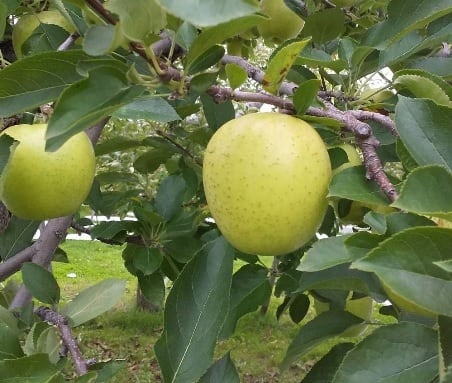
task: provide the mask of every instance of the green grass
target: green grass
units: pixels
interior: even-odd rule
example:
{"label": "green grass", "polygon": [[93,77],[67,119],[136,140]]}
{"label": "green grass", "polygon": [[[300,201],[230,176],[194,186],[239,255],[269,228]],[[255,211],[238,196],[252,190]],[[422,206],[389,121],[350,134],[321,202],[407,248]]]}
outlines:
{"label": "green grass", "polygon": [[[107,245],[97,242],[67,240],[61,247],[67,253],[70,263],[53,262],[53,270],[61,289],[61,301],[63,305],[83,289],[107,278],[118,278],[126,280],[126,292],[114,309],[91,321],[74,329],[74,333],[80,341],[83,353],[86,358],[94,358],[99,361],[115,360],[124,362],[125,366],[112,382],[122,383],[131,382],[161,382],[160,371],[152,348],[162,332],[163,313],[151,313],[136,309],[135,297],[136,291],[136,279],[125,270],[121,255],[122,247]],[[292,322],[287,314],[283,314],[278,322],[274,313],[281,300],[273,297],[267,315],[263,316],[259,311],[247,315],[240,319],[235,332],[229,339],[219,342],[215,352],[215,358],[219,358],[229,351],[244,383],[267,382],[299,383],[318,356],[324,354],[334,344],[334,340],[318,347],[306,357],[281,374],[279,368],[288,346],[300,327]],[[273,258],[265,258],[264,261],[269,267]]]}

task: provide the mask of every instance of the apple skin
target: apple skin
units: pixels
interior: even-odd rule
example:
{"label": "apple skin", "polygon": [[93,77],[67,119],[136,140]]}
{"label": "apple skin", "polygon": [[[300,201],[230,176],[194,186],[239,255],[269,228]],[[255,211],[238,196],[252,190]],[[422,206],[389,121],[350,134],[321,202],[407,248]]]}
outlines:
{"label": "apple skin", "polygon": [[0,177],[0,198],[11,212],[19,218],[31,220],[42,220],[69,215],[75,212],[88,195],[92,184],[95,172],[95,157],[93,147],[86,133],[82,132],[73,136],[55,152],[45,152],[45,142],[46,124],[39,124],[31,125],[23,124],[10,127],[0,134],[6,134],[17,140],[18,144],[14,144],[9,160]]}
{"label": "apple skin", "polygon": [[288,39],[295,38],[301,31],[304,25],[304,20],[299,17],[296,13],[286,6],[283,0],[262,0],[260,4],[261,12],[272,18],[269,20],[265,20],[259,23],[257,27],[259,34],[263,37],[266,42],[270,42],[278,44]]}
{"label": "apple skin", "polygon": [[339,166],[331,171],[333,176],[341,171],[346,169],[350,167],[361,165],[362,163],[361,159],[356,149],[353,145],[349,144],[340,144],[342,145],[334,146],[342,149],[346,153],[348,160],[348,162],[343,163]]}
{"label": "apple skin", "polygon": [[414,314],[425,317],[432,318],[436,318],[437,314],[422,307],[413,302],[411,302],[404,297],[393,290],[386,284],[382,283],[384,289],[387,294],[390,301],[394,304],[400,309],[409,313]]}
{"label": "apple skin", "polygon": [[246,253],[270,256],[282,255],[298,249],[312,238],[322,221],[327,205],[326,195],[331,176],[331,165],[325,145],[316,131],[307,123],[292,116],[276,113],[253,113],[235,119],[228,122],[215,132],[205,151],[203,170],[203,180],[206,197],[211,213],[223,235],[239,250]]}
{"label": "apple skin", "polygon": [[64,29],[69,33],[74,32],[74,28],[58,10],[50,10],[44,11],[38,13],[21,16],[17,23],[13,26],[12,39],[13,48],[17,58],[20,58],[24,56],[22,52],[22,46],[26,40],[30,37],[35,29],[41,24],[53,24],[59,26]]}

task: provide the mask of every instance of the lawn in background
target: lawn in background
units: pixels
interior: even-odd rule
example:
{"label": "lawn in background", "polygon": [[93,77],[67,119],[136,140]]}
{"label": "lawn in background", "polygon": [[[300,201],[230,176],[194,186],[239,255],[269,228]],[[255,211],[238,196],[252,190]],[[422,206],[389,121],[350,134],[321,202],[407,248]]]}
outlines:
{"label": "lawn in background", "polygon": [[[108,278],[117,278],[126,280],[126,290],[120,301],[113,309],[97,318],[74,329],[74,333],[79,341],[85,358],[94,358],[98,361],[120,361],[125,366],[112,382],[124,383],[133,382],[161,382],[160,372],[153,348],[162,331],[163,313],[152,313],[136,309],[136,279],[125,269],[122,258],[122,246],[107,245],[97,241],[66,240],[61,246],[69,261],[68,263],[53,262],[53,271],[61,289],[61,305],[73,298],[82,290]],[[283,314],[278,322],[274,313],[282,300],[272,297],[269,309],[265,317],[258,311],[246,315],[239,320],[236,331],[228,340],[219,342],[215,355],[219,358],[229,351],[244,383],[292,383],[299,382],[319,356],[328,351],[338,340],[333,340],[316,348],[308,357],[291,366],[287,371],[281,374],[279,368],[288,346],[302,324],[313,317],[309,315],[298,325],[292,322],[287,314]],[[262,260],[270,267],[273,257],[267,257]]]}

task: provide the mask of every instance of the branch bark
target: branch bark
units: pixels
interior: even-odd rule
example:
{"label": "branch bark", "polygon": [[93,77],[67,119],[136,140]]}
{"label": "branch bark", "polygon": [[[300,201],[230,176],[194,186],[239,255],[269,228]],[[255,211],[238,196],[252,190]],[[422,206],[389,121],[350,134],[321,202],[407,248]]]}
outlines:
{"label": "branch bark", "polygon": [[39,316],[42,320],[55,325],[58,329],[64,348],[68,350],[72,358],[77,375],[81,376],[88,372],[88,364],[86,360],[83,356],[78,346],[77,342],[72,334],[67,318],[47,307],[38,307],[35,311],[36,315]]}

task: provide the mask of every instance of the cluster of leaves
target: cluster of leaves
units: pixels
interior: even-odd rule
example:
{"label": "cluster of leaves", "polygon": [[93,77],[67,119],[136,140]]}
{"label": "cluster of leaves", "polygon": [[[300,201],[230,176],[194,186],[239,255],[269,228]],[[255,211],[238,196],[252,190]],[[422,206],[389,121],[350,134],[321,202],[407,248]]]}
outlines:
{"label": "cluster of leaves", "polygon": [[[358,343],[339,343],[314,366],[303,382],[355,383],[409,381],[414,383],[449,382],[452,372],[450,324],[452,320],[451,228],[439,227],[439,223],[452,221],[452,200],[447,196],[452,184],[452,161],[450,120],[452,116],[451,57],[438,51],[451,37],[452,8],[448,0],[357,1],[345,8],[332,7],[331,2],[285,0],[286,4],[306,22],[298,38],[274,47],[261,79],[248,61],[225,54],[225,44],[232,40],[242,42],[251,61],[259,36],[247,33],[266,17],[258,14],[258,4],[251,0],[178,2],[169,0],[97,1],[47,1],[70,22],[77,36],[56,25],[40,23],[26,42],[20,58],[0,70],[0,118],[19,114],[23,119],[41,105],[54,102],[54,110],[48,122],[47,149],[57,149],[68,137],[111,116],[143,124],[143,120],[159,123],[140,137],[127,137],[117,127],[96,145],[97,156],[140,150],[133,160],[133,172],[111,171],[99,173],[86,203],[97,213],[110,216],[119,212],[132,212],[134,220],[107,221],[93,226],[82,217],[77,224],[88,226],[92,238],[115,244],[126,244],[123,253],[125,267],[136,276],[143,294],[165,312],[163,332],[155,350],[165,382],[239,382],[238,373],[229,354],[214,362],[213,353],[217,340],[231,336],[240,317],[266,303],[272,293],[285,297],[277,315],[287,312],[297,324],[304,319],[315,296],[329,302],[331,308],[299,328],[282,363],[283,370],[326,340],[364,322],[345,310],[346,298],[368,296],[377,302],[391,302],[381,312],[395,317],[398,323],[379,327]],[[319,231],[327,237],[280,258],[272,271],[261,265],[258,256],[242,254],[230,246],[209,219],[201,182],[203,149],[216,129],[236,115],[235,100],[250,77],[260,82],[267,97],[258,99],[291,106],[297,115],[313,124],[329,146],[356,141],[340,114],[362,111],[380,145],[377,152],[382,165],[396,163],[404,172],[398,179],[389,177],[400,193],[389,215],[377,212],[391,204],[377,185],[368,181],[369,166],[355,166],[338,172],[332,179],[328,197],[347,206],[354,202],[371,208],[354,223],[364,230],[342,235],[340,214],[331,206]],[[16,317],[0,306],[0,353],[0,376],[58,378],[63,365],[55,353],[57,337],[53,327],[31,320],[32,313],[24,307],[20,315],[22,327],[18,328]],[[28,248],[39,223],[25,222],[13,217],[6,231],[0,237],[0,257],[4,263]],[[108,309],[102,294],[110,289],[101,283],[61,309],[75,326]],[[22,269],[24,282],[37,300],[47,304],[59,304],[59,287],[49,272],[27,262]],[[30,10],[18,0],[8,0],[0,5],[0,32],[14,30],[16,21]],[[362,96],[370,75],[388,69],[395,75],[369,96]],[[164,169],[154,195],[148,192],[141,179]],[[11,139],[0,136],[0,171],[7,161]],[[392,134],[373,114],[391,115],[398,134]],[[333,169],[346,162],[342,151],[330,150]],[[106,375],[92,371],[78,381],[104,381]],[[170,43],[161,55],[152,49],[166,39]],[[233,259],[241,259],[247,264],[233,274]],[[20,329],[27,328],[25,346],[19,345]],[[224,90],[237,90],[224,99],[216,97]],[[391,91],[391,97],[379,101],[384,88]],[[112,296],[111,305],[121,286],[115,281]],[[56,50],[67,41],[74,42],[68,50]],[[256,101],[247,92],[239,101]],[[165,278],[173,282],[167,297]],[[194,123],[185,123],[195,113],[198,117]],[[89,306],[87,316],[78,309]],[[123,185],[110,190],[107,185]]]}

